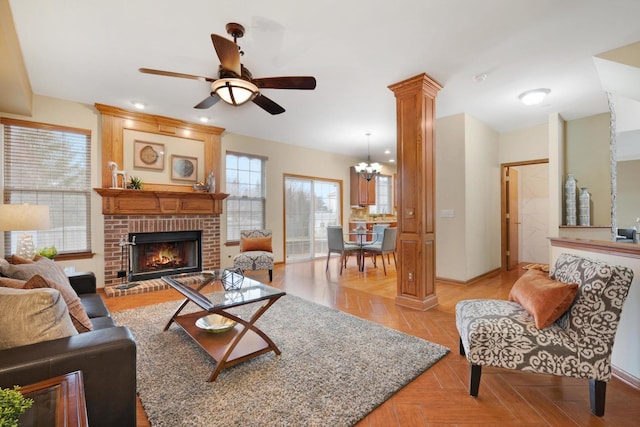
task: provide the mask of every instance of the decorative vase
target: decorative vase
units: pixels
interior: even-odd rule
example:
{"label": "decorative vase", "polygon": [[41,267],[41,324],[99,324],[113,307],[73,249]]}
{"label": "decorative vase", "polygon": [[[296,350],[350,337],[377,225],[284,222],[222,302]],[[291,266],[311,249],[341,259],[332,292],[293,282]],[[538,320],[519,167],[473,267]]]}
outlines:
{"label": "decorative vase", "polygon": [[208,191],[212,193],[215,193],[216,189],[216,180],[213,171],[207,176],[206,181],[207,186],[208,184]]}
{"label": "decorative vase", "polygon": [[573,226],[577,225],[576,195],[576,191],[577,187],[576,181],[572,174],[568,174],[565,183],[565,202],[566,226]]}
{"label": "decorative vase", "polygon": [[579,197],[579,224],[582,226],[590,226],[590,210],[591,212],[590,206],[591,202],[590,195],[587,188],[582,188]]}

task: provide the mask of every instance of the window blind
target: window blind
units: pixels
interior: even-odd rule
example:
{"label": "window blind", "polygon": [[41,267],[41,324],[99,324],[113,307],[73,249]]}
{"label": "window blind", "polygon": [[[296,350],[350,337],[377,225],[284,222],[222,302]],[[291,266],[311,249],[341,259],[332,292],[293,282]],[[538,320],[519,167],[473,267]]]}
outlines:
{"label": "window blind", "polygon": [[226,157],[225,191],[230,195],[226,200],[227,220],[227,241],[240,241],[240,230],[259,229],[265,229],[265,176],[264,172],[265,158],[244,154],[227,152]]}
{"label": "window blind", "polygon": [[[30,203],[28,204],[49,205],[51,226],[50,230],[39,230],[34,233],[37,248],[55,246],[59,253],[91,252],[91,177],[90,162],[91,156],[90,131],[79,129],[2,118],[0,123],[4,125],[4,203],[13,204]],[[14,253],[18,232],[6,232],[5,237],[5,254]]]}

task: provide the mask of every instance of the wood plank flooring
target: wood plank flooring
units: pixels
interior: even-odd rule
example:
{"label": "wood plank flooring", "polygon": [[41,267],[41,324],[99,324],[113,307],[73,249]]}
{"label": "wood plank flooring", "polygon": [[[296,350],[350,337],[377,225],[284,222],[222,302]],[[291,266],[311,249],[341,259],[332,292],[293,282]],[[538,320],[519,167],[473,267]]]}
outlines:
{"label": "wood plank flooring", "polygon": [[[325,274],[325,260],[278,265],[273,272],[273,286],[283,289],[289,293],[443,345],[451,349],[450,353],[358,423],[357,427],[390,426],[582,426],[640,426],[640,391],[614,378],[608,385],[605,417],[592,416],[589,409],[588,381],[524,373],[494,368],[484,368],[478,399],[468,395],[469,366],[465,358],[458,354],[458,337],[455,325],[455,305],[459,300],[477,298],[506,298],[512,285],[524,271],[520,268],[491,277],[469,286],[437,283],[438,306],[425,312],[421,312],[397,306],[394,301],[396,293],[396,271],[392,262],[385,277],[380,263],[374,269],[370,260],[366,260],[366,271],[359,272],[353,259],[349,260],[348,266],[340,277],[338,259],[331,257],[329,271]],[[139,295],[105,298],[108,307],[114,311],[181,298],[176,291],[168,290]],[[139,402],[138,426],[145,427],[150,425]],[[247,272],[258,281],[268,282],[268,272]]]}

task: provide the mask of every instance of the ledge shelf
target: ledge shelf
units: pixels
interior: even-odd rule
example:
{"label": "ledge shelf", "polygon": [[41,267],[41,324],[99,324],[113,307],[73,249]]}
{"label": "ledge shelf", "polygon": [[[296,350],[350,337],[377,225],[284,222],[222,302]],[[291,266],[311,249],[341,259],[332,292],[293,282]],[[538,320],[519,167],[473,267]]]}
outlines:
{"label": "ledge shelf", "polygon": [[139,190],[104,188],[93,188],[102,198],[102,214],[107,215],[163,215],[186,214],[221,214],[223,210],[222,201],[230,195],[221,193],[145,190]]}

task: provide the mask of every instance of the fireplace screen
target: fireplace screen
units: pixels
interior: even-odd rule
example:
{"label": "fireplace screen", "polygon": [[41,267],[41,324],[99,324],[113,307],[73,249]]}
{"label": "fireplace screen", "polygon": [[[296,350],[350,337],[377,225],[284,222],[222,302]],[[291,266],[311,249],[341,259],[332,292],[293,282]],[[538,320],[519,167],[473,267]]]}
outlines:
{"label": "fireplace screen", "polygon": [[201,231],[183,231],[177,232],[142,233],[129,234],[129,239],[131,251],[131,280],[146,280],[172,274],[196,272],[202,270],[201,251]]}

